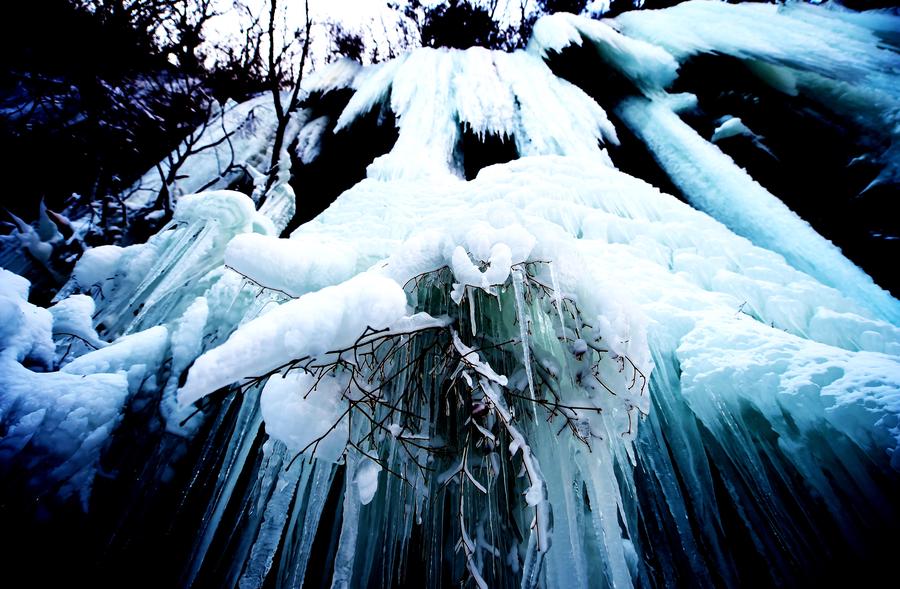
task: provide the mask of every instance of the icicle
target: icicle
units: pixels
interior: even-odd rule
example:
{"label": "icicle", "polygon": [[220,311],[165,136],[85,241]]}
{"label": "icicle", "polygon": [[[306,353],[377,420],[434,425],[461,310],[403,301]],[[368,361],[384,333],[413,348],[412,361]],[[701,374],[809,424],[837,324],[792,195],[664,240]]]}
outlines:
{"label": "icicle", "polygon": [[551,278],[551,283],[554,293],[554,300],[560,323],[561,335],[565,337],[565,325],[562,307],[562,297],[559,284],[555,273],[553,264],[551,261],[548,265]]}
{"label": "icicle", "polygon": [[511,439],[510,450],[512,455],[521,452],[523,467],[531,484],[525,495],[526,503],[534,508],[535,514],[523,571],[521,585],[523,589],[538,586],[540,579],[539,575],[544,555],[550,547],[551,521],[551,507],[547,500],[546,485],[539,464],[523,434],[513,423],[513,418],[495,384],[483,376],[479,381],[482,390],[490,401]]}
{"label": "icicle", "polygon": [[[305,461],[297,461],[285,472],[282,459],[272,461],[277,473],[276,489],[265,506],[264,516],[259,532],[251,550],[249,558],[239,582],[240,589],[256,589],[262,586],[272,566],[275,555],[280,543],[290,507],[301,475],[308,479],[310,467]],[[283,457],[286,453],[283,443],[270,441],[266,444],[278,445],[276,451]]]}
{"label": "icicle", "polygon": [[348,451],[346,458],[346,477],[347,483],[344,487],[343,516],[339,544],[335,557],[332,584],[332,589],[346,589],[352,585],[354,567],[356,559],[356,548],[359,529],[361,504],[357,485],[352,483],[356,476],[361,458],[356,451]]}
{"label": "icicle", "polygon": [[[521,342],[523,353],[523,362],[527,378],[530,396],[533,402],[536,398],[531,361],[529,334],[529,329],[524,297],[524,278],[520,269],[517,268],[512,270],[512,279],[515,295],[517,315],[519,325]],[[537,412],[536,403],[530,403],[535,419],[537,419]]]}
{"label": "icicle", "polygon": [[[302,587],[313,544],[337,467],[330,463],[314,460],[310,468],[304,469],[304,477],[300,483],[294,503],[294,509],[287,527],[288,533],[282,553],[278,576],[283,580],[282,587]],[[313,472],[312,477],[307,477],[308,472]]]}
{"label": "icicle", "polygon": [[218,476],[214,493],[198,533],[198,538],[191,559],[191,566],[185,577],[185,586],[191,586],[202,566],[208,550],[218,528],[219,523],[228,505],[244,465],[248,458],[255,438],[262,424],[262,418],[259,409],[259,390],[253,389],[243,395],[238,419],[228,446],[228,452]]}
{"label": "icicle", "polygon": [[571,459],[573,452],[571,441],[556,437],[554,432],[543,431],[532,446],[543,467],[549,502],[560,516],[554,518],[553,535],[553,548],[546,555],[544,580],[548,589],[567,589],[573,587],[591,587],[589,570],[590,546],[585,542],[584,533],[586,508],[583,490],[583,478],[576,461]]}
{"label": "icicle", "polygon": [[466,289],[469,302],[469,315],[471,327],[472,335],[473,337],[477,336],[476,315],[475,309],[474,290],[471,286],[467,286]]}
{"label": "icicle", "polygon": [[590,516],[593,521],[594,531],[603,548],[606,557],[604,561],[611,587],[628,588],[633,586],[626,559],[619,522],[620,498],[617,479],[612,464],[612,458],[607,445],[596,445],[600,455],[589,454],[585,462],[585,472],[591,506]]}

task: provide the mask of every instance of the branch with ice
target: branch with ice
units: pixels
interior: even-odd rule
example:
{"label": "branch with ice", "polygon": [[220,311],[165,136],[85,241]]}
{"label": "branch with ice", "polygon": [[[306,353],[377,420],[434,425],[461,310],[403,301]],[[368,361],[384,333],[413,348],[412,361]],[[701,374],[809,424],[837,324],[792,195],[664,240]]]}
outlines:
{"label": "branch with ice", "polygon": [[344,283],[305,295],[278,307],[241,327],[221,346],[201,355],[190,369],[186,383],[179,393],[179,401],[184,404],[192,403],[222,387],[268,373],[296,359],[318,356],[353,342],[367,327],[378,328],[387,327],[406,314],[406,295],[395,281],[370,273],[363,273]]}
{"label": "branch with ice", "polygon": [[[534,509],[534,521],[532,527],[535,550],[528,552],[525,569],[539,569],[543,554],[549,549],[550,543],[551,508],[546,498],[545,483],[539,466],[525,437],[514,423],[513,415],[506,405],[499,387],[505,387],[508,383],[506,377],[498,375],[490,366],[482,361],[474,350],[462,343],[457,333],[453,330],[452,334],[454,350],[459,354],[461,367],[477,375],[478,387],[504,427],[510,439],[509,449],[511,458],[521,451],[523,465],[530,485],[525,494],[526,503]],[[470,546],[471,542],[465,534],[464,524],[460,512],[460,524],[463,529],[463,543],[466,549],[470,572],[477,582],[481,578],[477,569],[471,565]],[[467,375],[466,380],[471,386],[472,380]]]}

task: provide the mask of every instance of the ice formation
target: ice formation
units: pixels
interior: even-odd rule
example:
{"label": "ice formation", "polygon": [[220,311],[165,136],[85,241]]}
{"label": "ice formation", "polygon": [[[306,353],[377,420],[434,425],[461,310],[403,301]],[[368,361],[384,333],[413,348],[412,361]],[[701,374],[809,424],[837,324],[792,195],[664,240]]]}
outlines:
{"label": "ice formation", "polygon": [[[230,106],[197,133],[210,149],[175,152],[160,169],[184,158],[169,190],[175,204],[172,219],[144,244],[87,250],[49,310],[28,303],[28,281],[0,270],[0,474],[15,484],[5,494],[37,497],[42,515],[76,501],[86,522],[115,520],[104,545],[124,565],[149,558],[142,547],[185,535],[155,574],[162,585],[247,587],[449,585],[484,587],[618,587],[683,584],[800,583],[879,555],[876,531],[896,531],[900,448],[900,303],[713,143],[738,134],[759,138],[738,118],[717,121],[716,138],[697,132],[678,115],[697,98],[668,92],[686,58],[702,51],[728,54],[751,63],[766,82],[815,97],[829,116],[845,116],[882,140],[883,183],[894,175],[899,58],[877,35],[898,25],[896,16],[846,14],[819,7],[730,5],[695,0],[663,11],[632,12],[609,22],[558,14],[539,21],[527,52],[425,49],[367,68],[342,60],[304,83],[305,101],[294,117],[276,182],[266,190],[263,167],[271,160],[272,97]],[[293,169],[323,157],[324,134],[346,132],[371,112],[391,113],[399,131],[394,146],[368,163],[367,174],[313,219],[286,233],[304,189],[289,183]],[[608,112],[589,93],[555,75],[547,60],[569,46],[594,47],[597,71],[614,70],[628,83]],[[640,139],[688,203],[616,167],[613,114]],[[484,168],[466,181],[463,135],[512,143],[518,158]],[[162,189],[156,168],[129,195],[129,207],[144,209]],[[349,94],[334,122],[316,110],[316,100],[336,90]],[[239,178],[251,179],[251,195],[233,191]],[[122,495],[110,508],[98,496]],[[134,473],[137,483],[107,473]]]}

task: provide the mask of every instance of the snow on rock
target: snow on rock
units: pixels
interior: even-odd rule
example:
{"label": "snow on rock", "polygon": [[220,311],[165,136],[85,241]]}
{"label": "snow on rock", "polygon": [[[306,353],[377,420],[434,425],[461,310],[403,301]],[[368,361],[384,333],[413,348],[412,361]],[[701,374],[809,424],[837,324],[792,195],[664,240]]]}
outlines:
{"label": "snow on rock", "polygon": [[299,358],[318,356],[351,344],[369,327],[376,329],[386,327],[406,314],[406,296],[400,285],[390,279],[370,273],[363,273],[343,283],[303,295],[276,308],[262,316],[241,326],[224,344],[202,355],[190,369],[186,383],[179,393],[179,402],[189,404],[222,387],[249,378],[265,374]]}
{"label": "snow on rock", "polygon": [[53,317],[53,334],[58,337],[74,337],[95,349],[107,346],[106,342],[100,339],[93,325],[93,317],[95,310],[95,302],[90,296],[76,294],[65,298],[48,309]]}
{"label": "snow on rock", "polygon": [[61,290],[60,295],[65,295],[72,291],[91,292],[107,304],[114,297],[114,293],[126,291],[137,288],[150,271],[156,261],[158,249],[152,239],[147,243],[123,247],[112,245],[105,245],[87,250],[76,263],[69,284]]}
{"label": "snow on rock", "polygon": [[[102,245],[88,250],[79,259],[73,271],[72,279],[79,288],[86,290],[96,287],[102,289],[106,280],[110,279],[115,275],[124,252],[128,249],[113,245]],[[131,246],[131,251],[138,251],[142,249],[141,245]]]}
{"label": "snow on rock", "polygon": [[98,350],[82,355],[61,368],[61,372],[85,375],[104,373],[113,373],[123,371],[128,374],[128,380],[132,391],[136,391],[142,386],[147,386],[152,389],[157,386],[156,377],[168,350],[168,330],[163,326],[157,326],[144,331],[121,337],[110,345]]}
{"label": "snow on rock", "polygon": [[748,136],[752,137],[756,135],[737,117],[728,117],[715,128],[710,141],[714,143],[720,140],[740,135]]}
{"label": "snow on rock", "polygon": [[47,368],[52,367],[55,348],[51,335],[52,331],[52,314],[46,310],[35,306],[27,302],[30,283],[25,279],[0,267],[0,360],[38,365]]}
{"label": "snow on rock", "polygon": [[28,484],[36,496],[57,495],[63,498],[76,495],[86,507],[100,455],[110,435],[120,419],[122,407],[129,394],[128,380],[123,372],[85,376],[60,372],[36,373],[8,360],[1,360],[0,365],[0,388],[4,392],[0,401],[0,422],[5,432],[0,444],[0,474],[14,466],[28,473]]}
{"label": "snow on rock", "polygon": [[[40,373],[29,370],[23,364],[46,369],[52,367],[54,346],[51,337],[53,315],[27,302],[29,282],[0,268],[0,405],[0,431],[5,432],[0,442],[0,474],[6,475],[12,469],[20,470],[35,496],[55,495],[63,499],[75,495],[86,505],[99,458],[110,434],[120,418],[122,407],[129,394],[129,383],[125,373],[117,369],[132,363],[128,361],[103,366],[100,374],[83,375],[58,372]],[[98,351],[110,358],[114,346]]]}

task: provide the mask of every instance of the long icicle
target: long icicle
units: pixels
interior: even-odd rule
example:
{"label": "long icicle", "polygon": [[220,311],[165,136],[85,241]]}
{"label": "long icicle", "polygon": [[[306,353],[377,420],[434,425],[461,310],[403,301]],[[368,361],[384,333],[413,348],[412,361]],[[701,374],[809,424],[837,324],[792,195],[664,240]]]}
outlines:
{"label": "long icicle", "polygon": [[[520,332],[520,336],[523,353],[523,362],[527,378],[531,400],[536,401],[535,389],[531,364],[531,360],[529,336],[529,330],[526,313],[524,295],[524,278],[520,269],[516,268],[511,271],[512,279],[516,302],[517,314]],[[530,403],[534,418],[537,419],[537,414],[536,403]]]}

